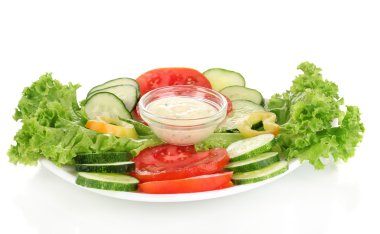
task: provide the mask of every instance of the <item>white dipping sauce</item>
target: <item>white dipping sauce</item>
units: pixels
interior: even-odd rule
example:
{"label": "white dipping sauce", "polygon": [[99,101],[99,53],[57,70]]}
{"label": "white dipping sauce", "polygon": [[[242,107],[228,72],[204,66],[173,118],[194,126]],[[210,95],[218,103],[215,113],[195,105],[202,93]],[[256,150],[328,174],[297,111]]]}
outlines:
{"label": "white dipping sauce", "polygon": [[[159,99],[154,101],[147,106],[147,110],[151,113],[157,116],[166,118],[177,119],[188,119],[203,118],[211,116],[217,113],[217,111],[214,107],[207,103],[193,98],[187,97],[177,97],[168,97]],[[170,124],[170,122],[167,123]]]}
{"label": "white dipping sauce", "polygon": [[[148,104],[146,108],[149,113],[157,117],[155,118],[146,119],[146,121],[150,126],[156,135],[164,141],[172,144],[181,145],[190,145],[201,141],[208,137],[215,129],[219,123],[223,120],[225,116],[221,116],[218,120],[213,117],[219,111],[213,106],[205,101],[190,97],[178,96],[173,96],[171,97],[166,97],[155,100]],[[145,119],[143,115],[141,116]]]}

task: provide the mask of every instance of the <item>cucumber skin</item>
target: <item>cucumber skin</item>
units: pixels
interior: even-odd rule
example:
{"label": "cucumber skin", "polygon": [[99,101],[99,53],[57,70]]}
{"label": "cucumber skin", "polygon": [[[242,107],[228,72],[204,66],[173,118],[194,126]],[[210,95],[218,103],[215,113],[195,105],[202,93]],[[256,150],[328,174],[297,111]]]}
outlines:
{"label": "cucumber skin", "polygon": [[259,155],[263,153],[265,153],[271,150],[275,143],[275,138],[267,144],[260,147],[254,150],[236,157],[230,158],[230,162],[234,162],[243,160],[247,159],[252,158]]}
{"label": "cucumber skin", "polygon": [[[241,74],[241,73],[226,69],[222,68],[211,68],[207,70],[202,73],[205,76],[209,81],[211,85],[212,86],[213,86],[213,82],[210,81],[209,78],[207,78],[207,74],[210,72],[217,70],[224,71],[222,72],[234,73],[238,76],[241,77],[242,83],[243,83],[242,87],[245,87],[246,83],[245,79]],[[222,89],[216,91],[221,91],[223,88]],[[224,88],[229,87],[227,86],[225,87]],[[213,89],[215,88],[213,87],[212,87]]]}
{"label": "cucumber skin", "polygon": [[250,88],[243,86],[236,86],[239,87],[247,89],[252,90],[254,91],[252,92],[256,92],[261,98],[261,102],[259,103],[257,103],[252,100],[242,98],[234,99],[230,97],[226,94],[222,93],[224,92],[222,91],[228,88],[235,87],[233,86],[229,86],[219,91],[224,95],[225,95],[230,98],[231,101],[236,100],[245,100],[253,102],[259,105],[264,106],[265,102],[265,99],[264,99],[262,94],[258,90]]}
{"label": "cucumber skin", "polygon": [[91,179],[86,178],[79,175],[78,176],[76,180],[76,184],[77,184],[84,187],[99,189],[107,190],[120,191],[133,191],[137,190],[138,184],[139,183],[133,184],[126,184],[111,182],[99,181]]}
{"label": "cucumber skin", "polygon": [[[262,176],[263,177],[258,177],[250,179],[241,179],[235,180],[232,175],[232,181],[235,185],[239,185],[253,183],[259,182],[276,176],[281,174],[287,171],[289,167],[289,165],[288,165],[280,170],[276,171],[275,172],[268,175]],[[236,175],[235,173],[234,175]]]}
{"label": "cucumber skin", "polygon": [[270,165],[281,160],[278,154],[274,157],[272,157],[265,160],[256,162],[250,164],[234,167],[232,168],[226,167],[223,169],[230,171],[237,172],[235,173],[242,172],[247,172],[255,170],[261,169]]}
{"label": "cucumber skin", "polygon": [[[123,101],[118,97],[114,94],[110,92],[98,92],[87,98],[81,102],[81,104],[85,113],[87,118],[91,118],[87,116],[89,115],[88,114],[86,110],[86,106],[91,99],[98,95],[105,95],[105,94],[113,96],[115,100],[117,100],[122,107],[123,105],[125,113],[129,116],[123,117],[120,118],[128,119],[132,119],[132,117],[131,113],[126,107]],[[120,117],[119,115],[118,117]]]}
{"label": "cucumber skin", "polygon": [[126,152],[104,152],[102,153],[98,153],[80,154],[75,157],[74,160],[76,164],[91,164],[110,163],[128,161],[132,160],[132,156],[130,153]]}
{"label": "cucumber skin", "polygon": [[134,171],[135,167],[134,163],[130,163],[132,164],[120,165],[108,165],[96,166],[90,165],[76,164],[75,167],[76,171],[81,172],[88,172],[107,173],[125,173]]}
{"label": "cucumber skin", "polygon": [[[96,90],[89,94],[88,95],[86,98],[86,100],[91,98],[94,95],[98,93],[105,92],[114,94],[117,97],[123,102],[129,112],[130,112],[135,109],[136,106],[140,97],[139,95],[139,91],[135,86],[131,85],[123,84],[125,85],[117,85],[111,86],[97,90]],[[134,101],[134,103],[130,110],[127,108],[126,103],[124,103],[123,99],[120,98],[119,95],[118,95],[111,90],[108,89],[117,87],[118,86],[130,86],[134,88],[135,89],[136,97]]]}
{"label": "cucumber skin", "polygon": [[[137,89],[138,96],[140,96],[140,87],[136,80],[132,78],[126,77],[121,77],[117,78],[110,80],[98,85],[93,87],[94,88],[91,88],[87,94],[87,97],[90,97],[88,96],[96,91],[98,91],[103,88],[97,89],[97,88],[101,86],[103,86],[110,83],[111,82],[123,79],[126,79],[135,81],[136,85],[136,89]],[[110,85],[112,86],[104,86],[106,87],[110,87],[115,85]]]}

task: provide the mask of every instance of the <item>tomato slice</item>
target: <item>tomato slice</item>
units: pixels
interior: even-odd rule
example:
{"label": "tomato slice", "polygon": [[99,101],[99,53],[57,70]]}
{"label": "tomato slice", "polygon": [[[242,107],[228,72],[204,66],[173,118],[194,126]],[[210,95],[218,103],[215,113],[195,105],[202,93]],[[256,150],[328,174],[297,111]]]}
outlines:
{"label": "tomato slice", "polygon": [[170,145],[166,144],[143,150],[140,154],[133,159],[136,168],[134,173],[131,174],[142,182],[179,179],[221,172],[224,167],[229,161],[229,157],[227,151],[224,149],[220,148],[202,152],[196,152],[194,146],[180,146]]}
{"label": "tomato slice", "polygon": [[198,71],[194,69],[188,68],[160,68],[151,70],[139,76],[136,80],[140,87],[141,96],[148,92],[154,89],[161,87],[177,85],[193,85],[205,87],[211,89],[211,85],[207,78],[203,74]]}
{"label": "tomato slice", "polygon": [[139,184],[139,191],[144,193],[159,194],[189,193],[198,192],[208,191],[220,189],[227,188],[232,186],[231,180],[232,172],[225,172],[222,173],[207,175],[198,176],[189,178],[174,180],[156,181],[143,183]]}
{"label": "tomato slice", "polygon": [[138,121],[146,125],[148,124],[142,119],[142,118],[139,111],[139,107],[137,104],[135,108],[131,113],[131,114],[134,120]]}
{"label": "tomato slice", "polygon": [[228,103],[227,108],[227,114],[231,112],[233,109],[232,101],[226,96],[222,94],[226,99],[227,101],[227,105]]}

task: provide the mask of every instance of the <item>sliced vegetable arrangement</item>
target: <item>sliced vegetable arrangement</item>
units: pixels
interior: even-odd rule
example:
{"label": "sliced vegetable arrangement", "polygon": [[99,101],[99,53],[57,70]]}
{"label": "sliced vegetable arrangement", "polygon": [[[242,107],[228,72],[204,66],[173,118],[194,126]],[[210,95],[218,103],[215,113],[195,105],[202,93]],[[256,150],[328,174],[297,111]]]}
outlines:
{"label": "sliced vegetable arrangement", "polygon": [[[246,81],[240,73],[220,68],[212,68],[203,73],[189,68],[161,68],[148,71],[137,78],[117,78],[95,86],[90,89],[85,99],[78,105],[76,94],[79,85],[63,85],[48,73],[25,89],[14,116],[15,121],[21,120],[22,126],[14,138],[16,144],[12,145],[8,153],[11,162],[33,165],[43,156],[58,165],[72,165],[78,172],[76,184],[89,188],[122,191],[135,191],[154,194],[189,193],[223,189],[236,185],[253,183],[272,178],[287,171],[291,160],[307,160],[317,169],[323,168],[322,158],[332,157],[336,161],[341,160],[346,161],[354,155],[355,148],[362,139],[364,131],[358,106],[347,106],[346,111],[342,111],[343,99],[338,94],[337,85],[322,78],[320,69],[313,64],[306,62],[297,67],[304,72],[294,80],[290,89],[281,94],[274,94],[266,105],[262,94],[258,90],[246,87]],[[166,143],[155,135],[157,127],[149,127],[140,114],[139,101],[142,96],[157,88],[177,85],[193,85],[216,90],[220,100],[224,99],[224,115],[211,131],[207,138],[200,139],[193,145],[180,146]],[[186,122],[187,115],[200,113],[200,120],[218,113],[212,109],[199,109],[205,102],[192,106],[191,112],[183,105],[174,102],[162,104],[165,112],[167,105],[174,105],[171,110],[178,111],[171,114],[181,126]],[[204,134],[199,130],[192,130],[189,134]],[[334,119],[339,123],[333,126]]]}
{"label": "sliced vegetable arrangement", "polygon": [[163,145],[144,150],[132,160],[136,163],[136,171],[132,174],[142,182],[179,179],[187,178],[195,176],[206,175],[222,171],[229,161],[229,157],[227,151],[221,148],[217,148],[201,152],[196,152],[193,146],[185,146]]}

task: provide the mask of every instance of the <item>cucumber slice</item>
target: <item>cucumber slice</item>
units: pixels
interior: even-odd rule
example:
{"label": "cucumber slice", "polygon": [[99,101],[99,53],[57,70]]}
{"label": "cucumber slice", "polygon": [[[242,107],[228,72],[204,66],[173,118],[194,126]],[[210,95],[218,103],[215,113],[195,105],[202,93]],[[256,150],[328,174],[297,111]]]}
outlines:
{"label": "cucumber slice", "polygon": [[86,187],[100,189],[108,190],[123,191],[132,191],[136,190],[139,182],[136,178],[129,176],[121,174],[113,173],[97,173],[79,172],[76,180],[76,184]]}
{"label": "cucumber slice", "polygon": [[102,164],[77,164],[75,165],[75,169],[80,172],[89,172],[110,173],[124,173],[133,171],[135,167],[134,162],[130,161],[125,162],[106,163]]}
{"label": "cucumber slice", "polygon": [[135,87],[138,93],[138,96],[140,96],[140,92],[139,85],[135,79],[122,77],[123,78],[117,78],[106,82],[100,85],[98,85],[94,87],[88,92],[87,97],[89,97],[93,92],[106,88],[113,86],[122,85],[131,85]]}
{"label": "cucumber slice", "polygon": [[274,163],[275,162],[280,161],[279,153],[277,152],[268,152],[259,155],[253,158],[251,158],[244,160],[230,163],[225,166],[225,169],[229,171],[240,172],[246,172],[260,169],[268,166]]}
{"label": "cucumber slice", "polygon": [[243,160],[254,157],[260,154],[270,151],[274,144],[275,139],[274,135],[270,134],[265,134],[250,138],[249,138],[235,142],[230,145],[227,147],[227,151],[230,157],[231,162]]}
{"label": "cucumber slice", "polygon": [[244,184],[253,183],[265,180],[286,172],[288,169],[288,163],[285,161],[279,161],[261,169],[248,172],[236,173],[233,174],[232,179],[233,183],[238,185],[240,184]]}
{"label": "cucumber slice", "polygon": [[78,154],[74,159],[75,163],[78,164],[103,164],[110,163],[123,162],[128,161],[132,159],[132,155],[127,152],[104,152],[102,153],[98,153]]}
{"label": "cucumber slice", "polygon": [[97,116],[102,116],[115,119],[119,117],[127,119],[131,119],[132,118],[130,113],[124,104],[122,100],[121,100],[115,95],[111,93],[107,92],[100,92],[91,96],[86,102],[84,106],[84,109],[87,115],[88,119],[96,119]]}
{"label": "cucumber slice", "polygon": [[245,86],[245,80],[243,76],[239,73],[230,70],[219,68],[211,68],[203,73],[210,82],[213,89],[219,91],[226,87],[231,86]]}
{"label": "cucumber slice", "polygon": [[257,90],[244,87],[240,86],[231,86],[223,89],[219,92],[226,96],[232,101],[237,100],[247,100],[253,102],[257,104],[262,105],[264,104],[264,100],[262,94],[258,91]]}
{"label": "cucumber slice", "polygon": [[249,115],[253,112],[264,111],[265,111],[264,107],[261,106],[250,101],[244,100],[234,100],[236,101],[232,101],[233,108],[232,112],[229,113],[224,121],[217,127],[216,132],[236,132],[238,123],[242,121]]}
{"label": "cucumber slice", "polygon": [[115,85],[117,86],[113,86],[98,90],[91,93],[88,97],[88,99],[92,97],[95,94],[101,92],[107,92],[111,93],[115,95],[121,100],[122,100],[126,107],[127,107],[128,111],[132,111],[137,103],[139,96],[138,98],[137,88],[131,85]]}

